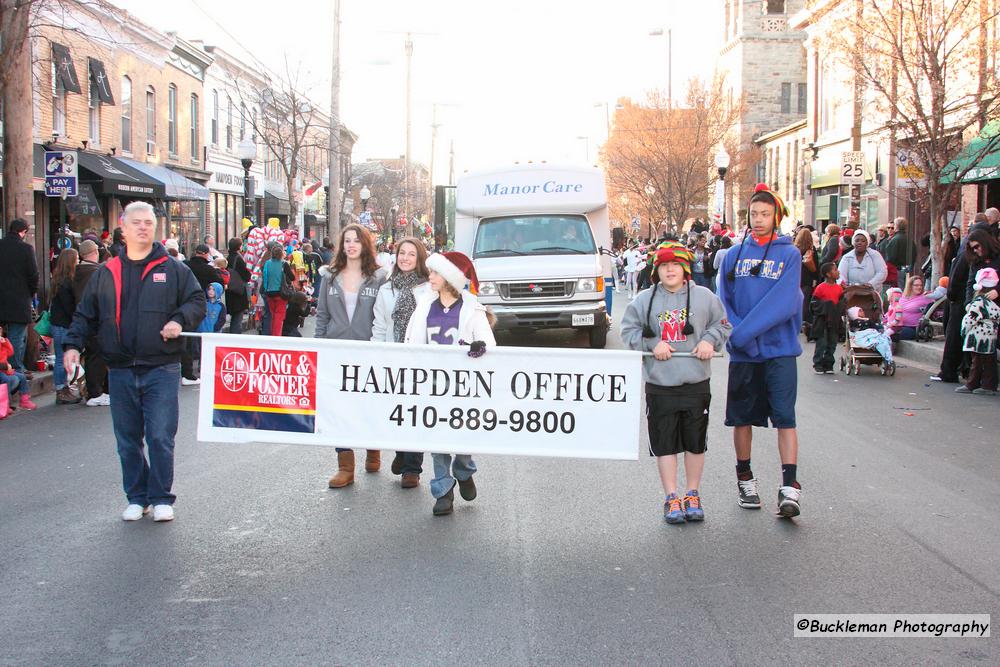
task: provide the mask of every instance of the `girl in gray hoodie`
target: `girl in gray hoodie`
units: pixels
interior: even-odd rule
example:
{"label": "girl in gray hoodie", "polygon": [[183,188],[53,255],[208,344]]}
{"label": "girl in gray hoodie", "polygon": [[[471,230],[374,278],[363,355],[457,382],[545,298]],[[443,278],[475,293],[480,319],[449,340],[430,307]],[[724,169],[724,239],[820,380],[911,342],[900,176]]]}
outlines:
{"label": "girl in gray hoodie", "polygon": [[[317,300],[316,338],[371,341],[376,300],[379,289],[386,279],[384,271],[378,268],[373,240],[368,230],[357,224],[349,224],[340,233],[337,250],[330,264],[321,268],[322,284]],[[329,481],[329,488],[340,488],[353,484],[355,463],[354,450],[338,448],[338,471]],[[367,450],[365,468],[367,472],[377,472],[380,468],[380,450]]]}

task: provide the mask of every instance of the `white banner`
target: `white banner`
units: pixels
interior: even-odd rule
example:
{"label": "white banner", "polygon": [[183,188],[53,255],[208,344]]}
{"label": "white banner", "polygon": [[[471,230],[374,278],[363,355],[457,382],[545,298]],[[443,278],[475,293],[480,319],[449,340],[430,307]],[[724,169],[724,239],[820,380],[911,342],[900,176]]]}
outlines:
{"label": "white banner", "polygon": [[267,442],[442,453],[495,454],[637,460],[640,430],[642,378],[639,352],[544,348],[494,347],[478,358],[468,357],[468,347],[434,346],[220,334],[202,334],[201,375],[198,440],[220,442]]}

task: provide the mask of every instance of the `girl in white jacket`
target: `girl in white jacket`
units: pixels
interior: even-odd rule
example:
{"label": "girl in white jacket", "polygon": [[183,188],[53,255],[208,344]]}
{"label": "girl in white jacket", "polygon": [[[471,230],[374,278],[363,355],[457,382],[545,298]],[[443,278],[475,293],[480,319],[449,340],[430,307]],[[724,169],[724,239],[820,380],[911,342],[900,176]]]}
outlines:
{"label": "girl in white jacket", "polygon": [[[431,255],[426,262],[430,273],[429,283],[433,291],[430,296],[419,301],[408,325],[405,338],[405,343],[451,345],[471,345],[471,354],[476,356],[483,353],[485,346],[496,346],[487,308],[479,303],[474,294],[478,289],[478,283],[471,260],[462,253],[450,252]],[[435,475],[430,484],[432,494],[436,499],[432,514],[437,516],[451,514],[453,510],[454,487],[457,482],[461,496],[469,502],[478,495],[473,478],[476,466],[470,455],[456,455],[444,454],[432,454]],[[465,290],[468,281],[471,289]]]}
{"label": "girl in white jacket", "polygon": [[[375,342],[402,343],[410,320],[418,302],[435,298],[428,282],[429,272],[426,264],[428,255],[424,244],[414,237],[408,237],[399,241],[396,246],[395,261],[387,263],[393,267],[390,278],[380,287],[376,298],[371,340]],[[424,457],[423,452],[405,452],[397,451],[391,465],[392,474],[401,475],[401,488],[414,488],[418,486]]]}

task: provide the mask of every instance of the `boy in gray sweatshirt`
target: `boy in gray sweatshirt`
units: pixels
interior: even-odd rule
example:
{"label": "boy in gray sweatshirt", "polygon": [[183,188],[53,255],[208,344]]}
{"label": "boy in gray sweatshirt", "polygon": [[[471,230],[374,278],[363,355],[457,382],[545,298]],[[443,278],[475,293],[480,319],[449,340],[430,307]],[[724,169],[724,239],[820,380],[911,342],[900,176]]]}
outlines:
{"label": "boy in gray sweatshirt", "polygon": [[[679,243],[667,241],[658,247],[654,256],[655,283],[629,304],[621,326],[621,337],[630,349],[652,353],[643,359],[646,394],[646,407],[651,455],[656,457],[665,495],[664,520],[671,524],[704,520],[704,513],[698,489],[704,466],[711,395],[710,388],[711,360],[715,352],[724,346],[733,328],[718,297],[707,288],[695,285],[691,278],[692,253]],[[688,489],[682,500],[678,495],[678,456],[683,451],[685,474]],[[686,353],[692,356],[672,356],[676,353]]]}

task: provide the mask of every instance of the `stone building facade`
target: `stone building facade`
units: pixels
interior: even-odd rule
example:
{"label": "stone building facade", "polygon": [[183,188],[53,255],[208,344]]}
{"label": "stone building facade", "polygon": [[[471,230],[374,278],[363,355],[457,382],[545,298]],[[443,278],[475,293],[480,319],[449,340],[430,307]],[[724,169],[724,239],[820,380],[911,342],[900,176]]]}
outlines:
{"label": "stone building facade", "polygon": [[806,75],[805,33],[790,27],[789,17],[803,7],[805,0],[723,0],[723,40],[717,63],[718,72],[726,77],[725,89],[733,103],[743,103],[744,111],[728,143],[739,149],[733,156],[732,183],[727,175],[726,220],[741,217],[747,194],[763,175],[754,141],[762,136],[805,118],[808,102]]}

